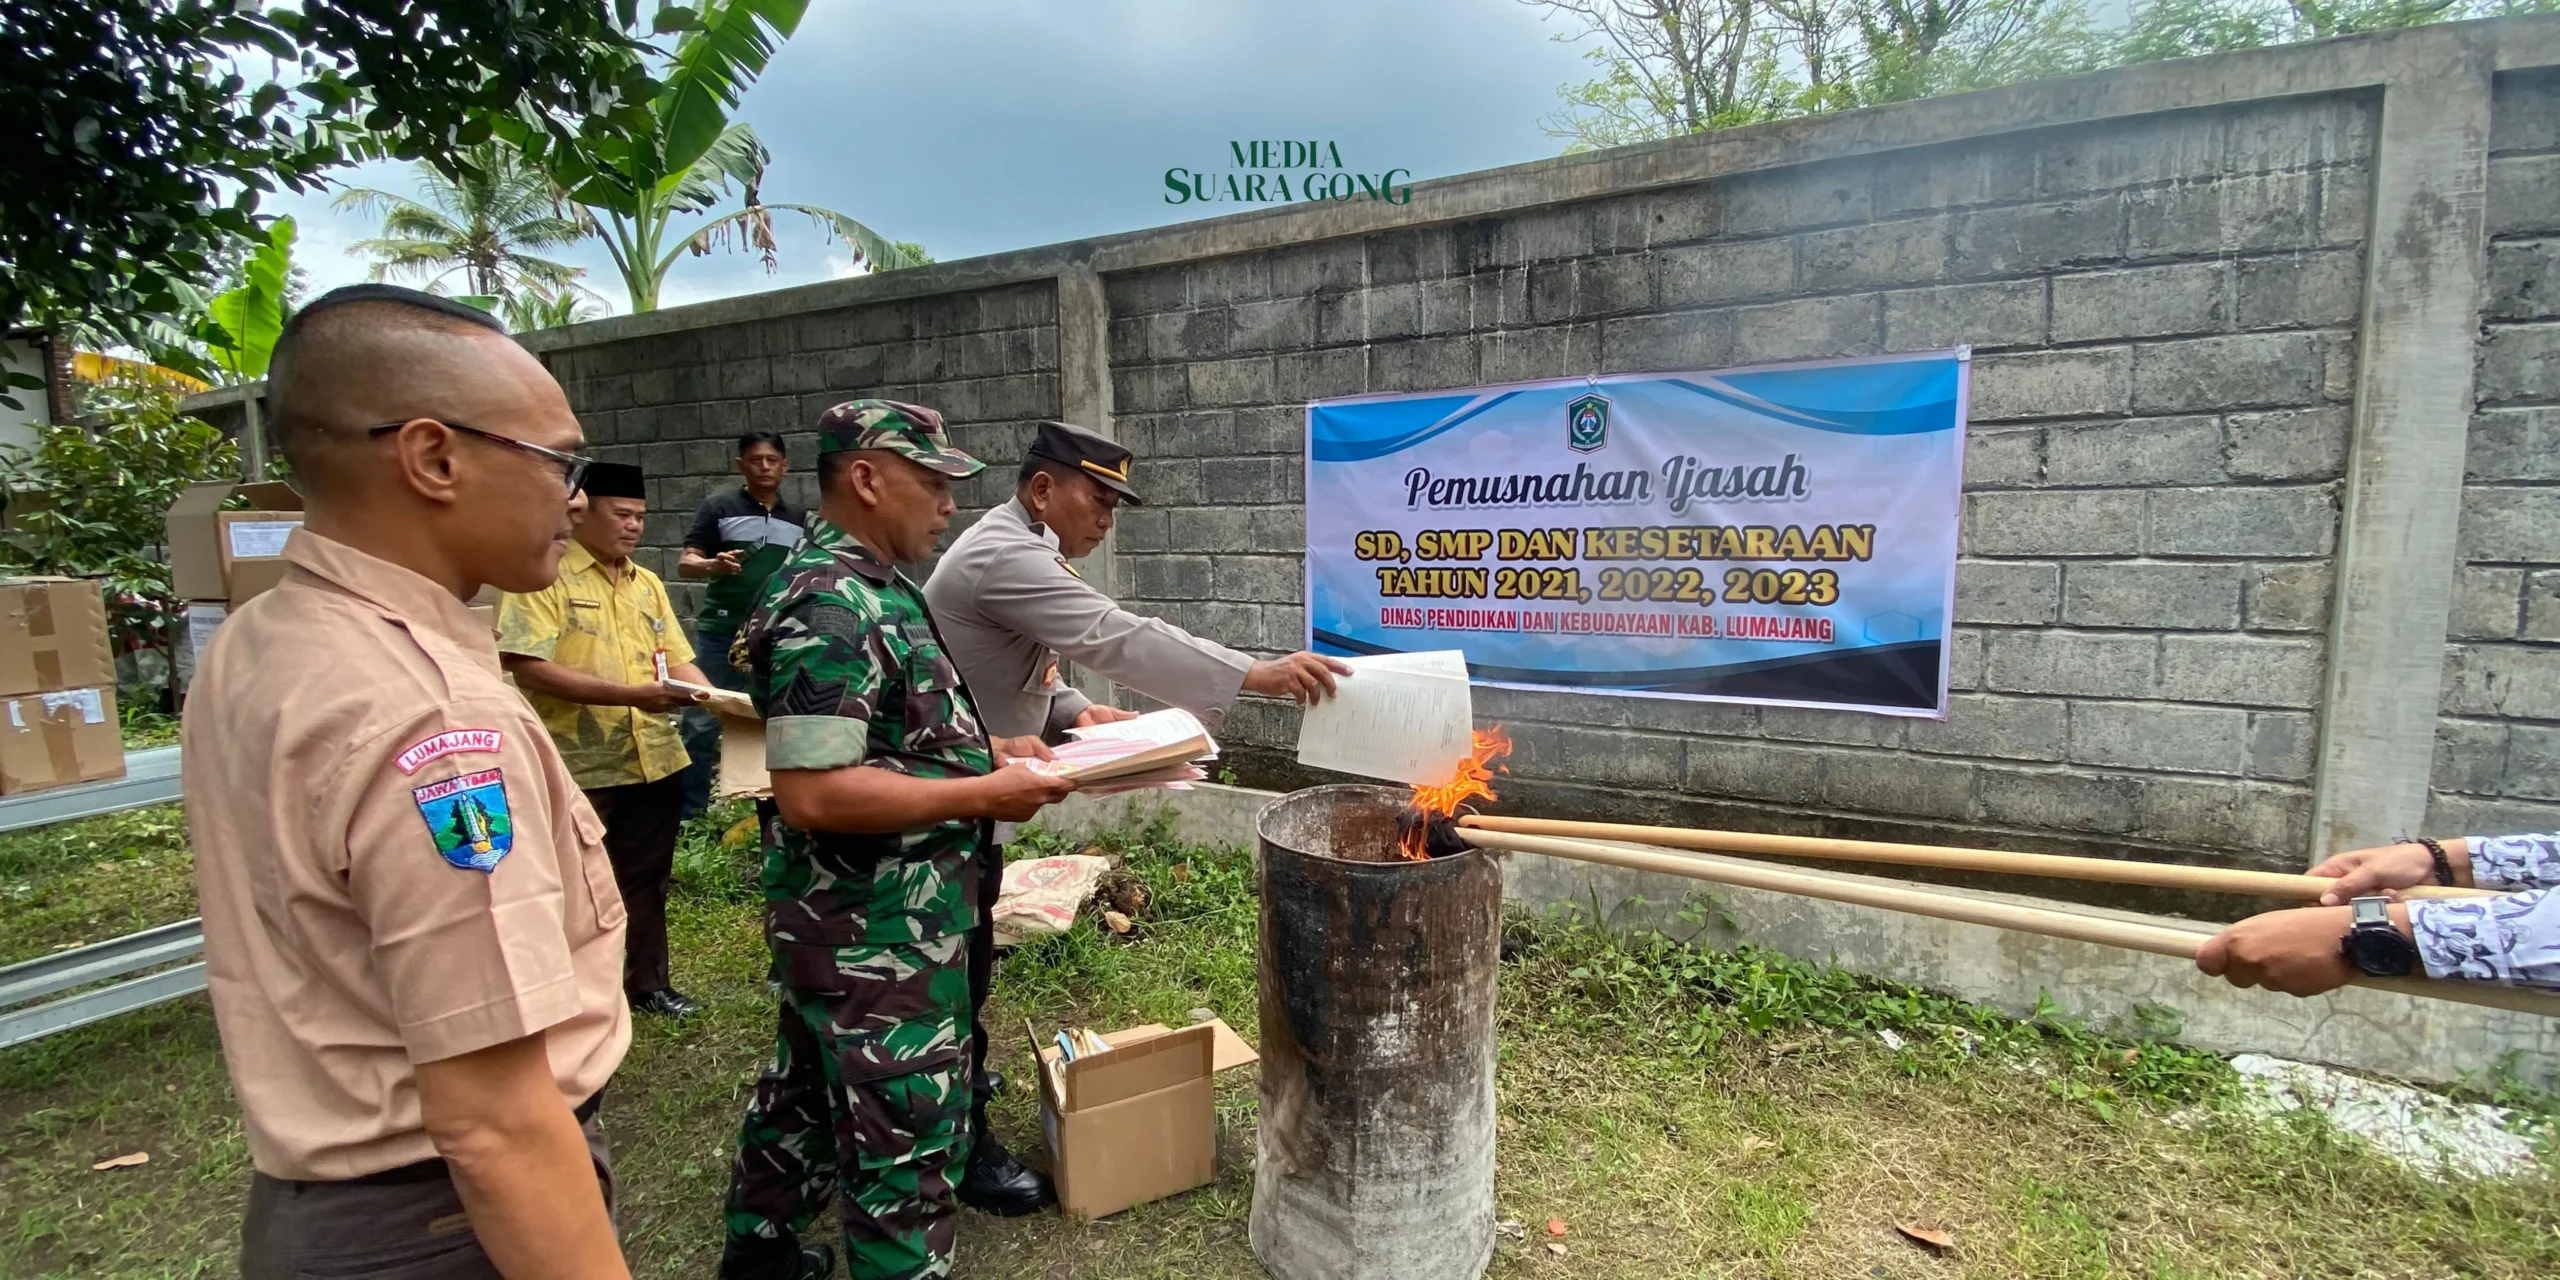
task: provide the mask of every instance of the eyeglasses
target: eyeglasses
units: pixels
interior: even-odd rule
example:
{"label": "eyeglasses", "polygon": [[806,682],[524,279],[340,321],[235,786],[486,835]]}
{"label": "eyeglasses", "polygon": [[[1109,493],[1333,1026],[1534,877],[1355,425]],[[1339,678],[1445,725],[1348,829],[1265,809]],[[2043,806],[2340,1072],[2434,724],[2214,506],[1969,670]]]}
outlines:
{"label": "eyeglasses", "polygon": [[[445,419],[432,419],[451,429],[546,459],[561,468],[566,492],[574,496],[582,486],[584,475],[594,460],[588,456],[559,451],[518,439]],[[379,437],[399,430],[407,424],[406,420],[369,427],[365,433],[370,437]]]}

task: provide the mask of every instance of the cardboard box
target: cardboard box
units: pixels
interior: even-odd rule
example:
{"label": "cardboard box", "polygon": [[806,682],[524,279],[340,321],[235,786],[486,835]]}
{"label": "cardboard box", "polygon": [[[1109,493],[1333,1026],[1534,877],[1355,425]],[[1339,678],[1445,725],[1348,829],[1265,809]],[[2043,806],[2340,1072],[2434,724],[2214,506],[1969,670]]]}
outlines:
{"label": "cardboard box", "polygon": [[54,787],[120,777],[126,772],[113,684],[102,687],[29,694],[6,699],[0,718],[0,795],[12,795]]}
{"label": "cardboard box", "polygon": [[48,577],[0,578],[0,696],[115,684],[116,678],[101,585],[94,580]]}
{"label": "cardboard box", "polygon": [[1213,1077],[1220,1071],[1254,1062],[1258,1056],[1220,1020],[1174,1030],[1154,1023],[1103,1035],[1112,1050],[1057,1064],[1061,1054],[1053,1044],[1039,1050],[1042,1125],[1051,1155],[1052,1175],[1063,1212],[1092,1219],[1209,1184],[1216,1178],[1216,1130],[1212,1100]]}
{"label": "cardboard box", "polygon": [[[174,594],[186,600],[224,600],[235,606],[274,585],[282,576],[281,550],[285,537],[304,520],[301,496],[283,482],[238,483],[224,481],[191,485],[172,503],[165,520]],[[224,504],[236,494],[247,502],[248,510],[222,510]]]}

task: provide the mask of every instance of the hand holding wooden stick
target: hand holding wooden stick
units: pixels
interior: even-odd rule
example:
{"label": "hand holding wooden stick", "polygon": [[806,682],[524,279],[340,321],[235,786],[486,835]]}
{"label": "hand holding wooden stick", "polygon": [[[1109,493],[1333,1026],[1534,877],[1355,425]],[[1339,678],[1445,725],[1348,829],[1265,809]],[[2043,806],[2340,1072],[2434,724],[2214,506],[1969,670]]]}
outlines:
{"label": "hand holding wooden stick", "polygon": [[[1495,832],[1608,840],[1724,853],[1832,859],[2095,881],[2312,901],[2338,886],[2338,880],[2327,877],[2141,861],[1969,849],[1951,847],[1625,824],[1471,815],[1461,819],[1462,826]],[[2486,897],[2488,890],[2415,885],[2397,892],[2404,898]]]}
{"label": "hand holding wooden stick", "polygon": [[[1542,854],[1755,889],[1787,893],[2141,951],[2192,960],[2211,934],[1984,899],[1905,883],[1867,883],[1761,864],[1621,847],[1582,840],[1513,834],[1485,829],[1483,819],[1467,819],[1457,836],[1478,847]],[[2560,1018],[2560,997],[2488,984],[2360,977],[2354,985]]]}

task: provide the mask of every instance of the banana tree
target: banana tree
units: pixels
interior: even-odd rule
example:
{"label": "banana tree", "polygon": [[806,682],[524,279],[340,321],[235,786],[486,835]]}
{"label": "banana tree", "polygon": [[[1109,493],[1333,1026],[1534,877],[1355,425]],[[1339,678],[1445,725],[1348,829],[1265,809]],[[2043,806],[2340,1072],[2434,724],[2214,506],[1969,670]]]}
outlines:
{"label": "banana tree", "polygon": [[[587,213],[626,285],[633,313],[656,309],[665,280],[680,256],[704,254],[731,241],[761,253],[769,271],[777,264],[772,219],[777,211],[806,217],[879,269],[914,264],[905,250],[848,215],[816,205],[762,202],[757,194],[770,156],[749,125],[729,119],[740,97],[802,20],[808,0],[702,0],[661,9],[658,29],[680,34],[657,97],[648,105],[655,127],[625,142],[581,152],[548,151],[542,158],[559,187]],[[743,191],[743,205],[686,234],[673,226],[678,217],[711,212],[734,183]]]}
{"label": "banana tree", "polygon": [[248,381],[264,376],[284,324],[287,293],[292,273],[291,249],[297,231],[292,217],[279,217],[270,225],[265,242],[257,245],[245,263],[242,284],[211,299],[196,336],[211,350],[215,361],[232,382]]}

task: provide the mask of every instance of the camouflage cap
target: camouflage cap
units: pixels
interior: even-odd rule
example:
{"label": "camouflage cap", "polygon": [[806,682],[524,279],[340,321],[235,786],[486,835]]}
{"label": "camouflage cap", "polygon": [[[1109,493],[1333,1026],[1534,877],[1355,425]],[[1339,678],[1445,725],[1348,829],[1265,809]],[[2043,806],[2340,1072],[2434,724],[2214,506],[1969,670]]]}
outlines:
{"label": "camouflage cap", "polygon": [[930,469],[953,478],[967,478],[984,469],[985,464],[952,446],[939,413],[929,408],[878,399],[862,399],[837,404],[822,414],[818,422],[819,456],[854,450],[878,449],[897,453]]}

